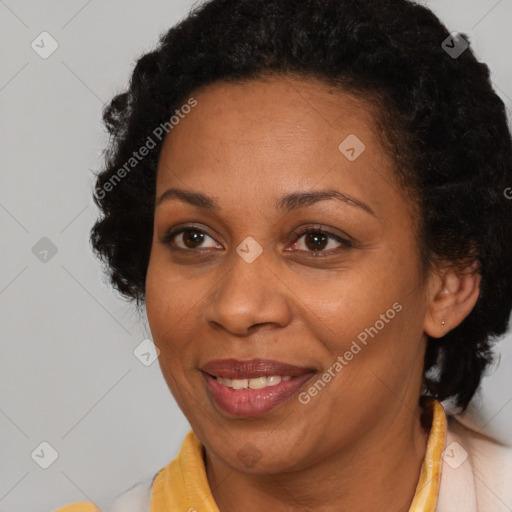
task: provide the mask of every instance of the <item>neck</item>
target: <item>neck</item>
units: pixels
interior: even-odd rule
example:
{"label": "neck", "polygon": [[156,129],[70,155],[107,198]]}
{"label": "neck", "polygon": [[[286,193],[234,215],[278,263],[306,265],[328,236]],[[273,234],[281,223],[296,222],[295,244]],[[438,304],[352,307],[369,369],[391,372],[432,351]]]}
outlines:
{"label": "neck", "polygon": [[370,432],[368,436],[347,448],[342,449],[299,471],[260,475],[248,474],[235,471],[210,453],[206,452],[206,471],[212,494],[221,512],[276,510],[298,511],[311,510],[322,512],[346,512],[356,510],[395,510],[403,512],[408,511],[414,496],[426,449],[428,433],[421,425],[422,408],[413,413],[404,405],[397,416]]}

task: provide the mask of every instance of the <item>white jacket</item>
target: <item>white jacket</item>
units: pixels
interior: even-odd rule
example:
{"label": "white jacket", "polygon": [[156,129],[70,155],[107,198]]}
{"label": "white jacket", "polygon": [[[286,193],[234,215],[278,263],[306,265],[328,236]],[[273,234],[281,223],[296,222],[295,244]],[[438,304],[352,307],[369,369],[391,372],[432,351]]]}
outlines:
{"label": "white jacket", "polygon": [[[436,512],[512,512],[512,448],[504,446],[464,425],[460,416],[447,416],[448,424],[442,467],[440,487]],[[140,482],[118,497],[107,512],[150,512],[151,496],[153,476]]]}

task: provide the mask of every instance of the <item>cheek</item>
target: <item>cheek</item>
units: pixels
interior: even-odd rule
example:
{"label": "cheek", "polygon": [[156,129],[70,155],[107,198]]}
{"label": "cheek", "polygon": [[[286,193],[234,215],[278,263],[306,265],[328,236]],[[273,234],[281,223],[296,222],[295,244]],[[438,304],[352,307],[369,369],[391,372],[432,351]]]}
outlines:
{"label": "cheek", "polygon": [[404,300],[409,289],[414,286],[406,276],[407,270],[402,274],[400,270],[391,268],[387,257],[378,261],[374,254],[362,255],[357,266],[349,267],[324,278],[320,282],[309,277],[296,276],[287,283],[297,300],[295,302],[302,307],[303,313],[310,318],[311,324],[320,328],[325,327],[325,334],[332,339],[344,340],[355,337],[365,328],[374,325],[377,320],[391,308],[390,315],[394,315],[393,304]]}
{"label": "cheek", "polygon": [[183,373],[188,371],[190,358],[184,348],[187,337],[182,333],[182,327],[191,311],[193,298],[189,288],[183,286],[182,281],[176,273],[168,271],[168,265],[160,261],[160,256],[152,254],[148,268],[146,279],[146,312],[153,340],[160,352],[158,360],[163,376],[173,396],[182,410],[187,411],[189,407],[189,402],[186,398],[190,391],[185,390]]}
{"label": "cheek", "polygon": [[326,368],[332,367],[338,356],[344,356],[343,377],[335,380],[344,386],[354,382],[362,393],[361,382],[379,384],[377,376],[389,382],[392,388],[401,385],[394,377],[407,372],[417,363],[423,337],[422,325],[425,313],[425,297],[415,259],[404,245],[398,248],[365,255],[356,267],[346,270],[314,287],[303,279],[295,280],[294,294],[301,299],[301,311],[299,312],[315,339],[321,340],[324,352],[323,363]]}
{"label": "cheek", "polygon": [[176,387],[173,383],[171,376],[176,374],[176,370],[179,365],[179,359],[174,356],[179,350],[179,338],[173,335],[176,329],[180,324],[180,319],[184,317],[186,312],[187,301],[180,292],[179,279],[166,272],[164,265],[159,264],[158,259],[152,255],[146,278],[146,312],[153,340],[160,352],[158,360],[163,374],[172,390]]}
{"label": "cheek", "polygon": [[155,247],[151,254],[146,277],[146,309],[149,323],[156,343],[168,334],[177,323],[192,309],[198,298],[194,279],[185,280],[180,275],[179,269],[172,268],[163,250]]}
{"label": "cheek", "polygon": [[171,391],[182,408],[187,410],[187,403],[180,401],[180,396],[190,395],[198,382],[196,378],[197,354],[204,338],[204,320],[202,312],[207,290],[211,289],[211,272],[205,272],[195,277],[187,277],[179,267],[171,264],[165,250],[157,248],[151,255],[146,278],[146,310],[153,341],[160,351],[159,358],[159,365]]}

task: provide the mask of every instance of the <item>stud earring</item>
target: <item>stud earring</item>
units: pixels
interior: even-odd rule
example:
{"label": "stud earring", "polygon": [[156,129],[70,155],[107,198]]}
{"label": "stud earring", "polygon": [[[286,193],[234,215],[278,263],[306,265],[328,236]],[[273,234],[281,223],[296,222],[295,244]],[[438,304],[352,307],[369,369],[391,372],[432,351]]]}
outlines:
{"label": "stud earring", "polygon": [[443,319],[441,325],[443,329],[445,328],[446,316],[443,316]]}

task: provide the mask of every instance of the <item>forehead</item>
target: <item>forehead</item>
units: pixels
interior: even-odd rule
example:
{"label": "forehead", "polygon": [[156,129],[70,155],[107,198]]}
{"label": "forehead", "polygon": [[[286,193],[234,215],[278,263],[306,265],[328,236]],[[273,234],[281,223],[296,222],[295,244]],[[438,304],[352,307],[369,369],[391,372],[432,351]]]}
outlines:
{"label": "forehead", "polygon": [[277,196],[293,189],[311,189],[324,186],[342,188],[345,193],[372,196],[379,201],[377,188],[385,183],[395,187],[393,165],[385,153],[379,139],[373,105],[363,99],[317,80],[285,77],[269,77],[242,83],[228,83],[218,82],[202,88],[192,93],[198,105],[184,116],[166,137],[160,158],[157,183],[157,191],[180,184],[192,189],[212,190],[219,196],[222,189],[233,187],[250,192],[254,201]]}
{"label": "forehead", "polygon": [[[284,139],[300,137],[314,142],[328,134],[338,137],[346,129],[351,129],[367,140],[374,137],[376,128],[373,104],[361,97],[327,84],[314,78],[304,79],[281,76],[274,76],[242,82],[217,82],[201,88],[192,94],[199,105],[180,122],[180,127],[173,128],[172,135],[179,131],[181,136],[212,137],[219,141],[251,144],[259,141],[272,140],[277,136]],[[171,135],[166,140],[166,146],[173,146],[173,139],[178,138]]]}

